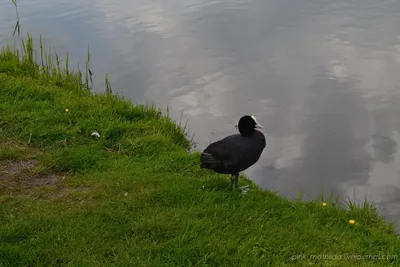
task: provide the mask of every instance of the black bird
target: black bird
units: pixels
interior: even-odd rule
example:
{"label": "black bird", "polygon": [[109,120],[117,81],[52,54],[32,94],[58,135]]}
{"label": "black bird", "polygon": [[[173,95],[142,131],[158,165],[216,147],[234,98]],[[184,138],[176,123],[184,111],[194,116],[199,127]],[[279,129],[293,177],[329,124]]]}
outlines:
{"label": "black bird", "polygon": [[210,169],[218,173],[227,174],[231,174],[231,186],[238,187],[238,181],[239,173],[247,169],[258,161],[266,145],[266,139],[263,133],[255,129],[258,128],[264,128],[259,124],[254,116],[244,115],[246,116],[241,117],[238,123],[238,127],[240,134],[231,135],[211,144],[205,149],[201,155],[201,163],[200,167]]}

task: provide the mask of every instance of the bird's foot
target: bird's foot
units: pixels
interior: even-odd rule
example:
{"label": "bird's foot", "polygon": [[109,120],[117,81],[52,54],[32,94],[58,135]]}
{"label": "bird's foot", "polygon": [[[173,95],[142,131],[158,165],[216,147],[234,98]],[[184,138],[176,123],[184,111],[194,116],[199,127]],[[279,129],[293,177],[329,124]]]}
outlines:
{"label": "bird's foot", "polygon": [[246,193],[250,190],[250,186],[246,185],[248,186],[242,186],[241,185],[240,190],[243,195],[248,194]]}

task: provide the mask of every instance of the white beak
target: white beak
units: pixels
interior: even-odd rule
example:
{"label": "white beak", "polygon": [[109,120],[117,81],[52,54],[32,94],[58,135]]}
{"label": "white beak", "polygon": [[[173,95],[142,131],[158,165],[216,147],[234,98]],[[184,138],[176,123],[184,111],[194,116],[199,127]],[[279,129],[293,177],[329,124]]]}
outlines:
{"label": "white beak", "polygon": [[263,129],[262,125],[259,124],[256,119],[255,116],[251,116],[255,123],[256,123],[255,128]]}

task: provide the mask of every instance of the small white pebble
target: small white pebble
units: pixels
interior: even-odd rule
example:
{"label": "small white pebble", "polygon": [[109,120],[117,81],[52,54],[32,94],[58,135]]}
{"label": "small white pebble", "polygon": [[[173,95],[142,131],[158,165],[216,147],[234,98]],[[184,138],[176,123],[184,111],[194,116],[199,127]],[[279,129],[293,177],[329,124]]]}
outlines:
{"label": "small white pebble", "polygon": [[92,133],[91,136],[100,137],[100,134],[96,131]]}

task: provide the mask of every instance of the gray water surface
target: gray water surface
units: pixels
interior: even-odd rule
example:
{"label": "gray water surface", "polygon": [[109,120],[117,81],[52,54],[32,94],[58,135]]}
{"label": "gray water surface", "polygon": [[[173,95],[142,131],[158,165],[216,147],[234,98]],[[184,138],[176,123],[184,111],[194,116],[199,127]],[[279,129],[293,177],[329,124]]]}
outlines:
{"label": "gray water surface", "polygon": [[[302,191],[306,199],[316,198],[323,189],[328,195],[331,191],[345,200],[348,196],[363,200],[364,196],[379,203],[388,220],[400,220],[400,157],[397,147],[400,137],[400,2],[396,0],[313,1],[308,0],[104,0],[18,0],[22,30],[37,37],[42,34],[46,44],[55,45],[60,54],[70,53],[72,62],[84,64],[88,44],[92,55],[91,69],[95,73],[94,84],[99,91],[103,90],[104,76],[108,71],[113,88],[137,102],[154,101],[164,108],[168,105],[178,120],[182,109],[189,120],[189,128],[198,143],[198,149],[204,149],[206,145],[236,131],[234,127],[235,121],[245,114],[255,115],[263,126],[268,139],[267,146],[260,161],[246,172],[252,179],[263,187],[273,190],[281,189],[280,194],[293,197]],[[0,44],[13,41],[12,33],[15,22],[15,11],[11,1],[3,0],[0,4]]]}

